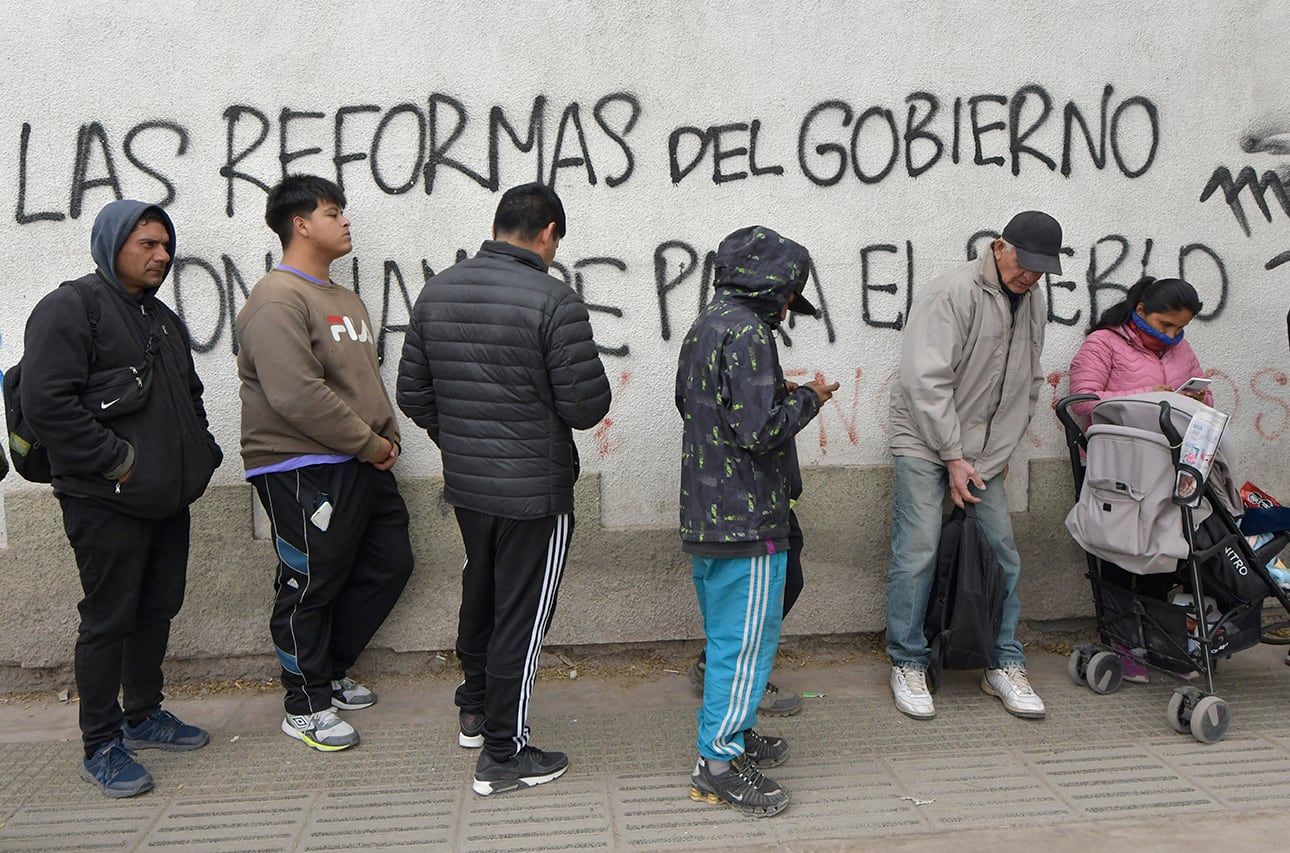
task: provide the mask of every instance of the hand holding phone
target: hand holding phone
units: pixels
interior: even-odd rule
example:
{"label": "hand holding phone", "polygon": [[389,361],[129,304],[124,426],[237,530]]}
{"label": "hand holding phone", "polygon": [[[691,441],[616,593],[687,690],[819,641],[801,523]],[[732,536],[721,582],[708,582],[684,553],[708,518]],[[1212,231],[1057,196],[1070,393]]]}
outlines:
{"label": "hand holding phone", "polygon": [[1176,389],[1176,392],[1195,397],[1201,399],[1211,383],[1210,379],[1199,377],[1191,377]]}

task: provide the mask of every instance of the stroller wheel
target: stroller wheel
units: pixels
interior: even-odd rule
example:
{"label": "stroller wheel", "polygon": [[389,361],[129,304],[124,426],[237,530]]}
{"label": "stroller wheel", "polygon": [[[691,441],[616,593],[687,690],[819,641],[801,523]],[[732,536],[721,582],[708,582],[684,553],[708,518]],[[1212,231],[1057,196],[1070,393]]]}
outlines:
{"label": "stroller wheel", "polygon": [[1230,725],[1230,712],[1228,704],[1222,699],[1216,696],[1206,696],[1197,703],[1191,712],[1190,730],[1195,739],[1206,744],[1215,743],[1223,739]]}
{"label": "stroller wheel", "polygon": [[1088,685],[1096,694],[1110,694],[1119,689],[1123,680],[1123,665],[1117,653],[1103,651],[1095,653],[1089,660],[1085,672],[1085,680]]}
{"label": "stroller wheel", "polygon": [[[1088,646],[1079,646],[1072,651],[1068,659],[1068,672],[1074,682],[1081,685],[1085,684],[1085,674],[1086,664],[1091,648]],[[1290,665],[1290,659],[1286,662]]]}
{"label": "stroller wheel", "polygon": [[1199,692],[1190,687],[1176,688],[1170,698],[1166,713],[1166,719],[1175,731],[1185,734],[1190,731],[1191,710],[1199,697]]}

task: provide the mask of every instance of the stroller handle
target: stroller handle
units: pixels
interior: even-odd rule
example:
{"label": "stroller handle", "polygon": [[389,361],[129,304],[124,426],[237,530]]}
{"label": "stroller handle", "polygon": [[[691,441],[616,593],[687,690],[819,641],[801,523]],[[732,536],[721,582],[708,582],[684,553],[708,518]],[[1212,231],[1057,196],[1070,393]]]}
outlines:
{"label": "stroller handle", "polygon": [[1171,414],[1172,408],[1167,400],[1161,400],[1158,405],[1160,410],[1159,425],[1161,432],[1166,438],[1173,449],[1176,463],[1178,456],[1177,447],[1182,440],[1182,435],[1174,425]]}
{"label": "stroller handle", "polygon": [[1098,394],[1087,393],[1086,394],[1070,395],[1059,400],[1056,405],[1056,413],[1059,420],[1068,431],[1081,432],[1078,422],[1070,410],[1071,406],[1078,403],[1100,399]]}
{"label": "stroller handle", "polygon": [[1087,443],[1083,431],[1070,410],[1070,406],[1082,402],[1100,399],[1097,394],[1081,394],[1067,396],[1056,403],[1056,414],[1063,426],[1074,479],[1074,488],[1077,500],[1081,491],[1084,475],[1084,467],[1081,453]]}

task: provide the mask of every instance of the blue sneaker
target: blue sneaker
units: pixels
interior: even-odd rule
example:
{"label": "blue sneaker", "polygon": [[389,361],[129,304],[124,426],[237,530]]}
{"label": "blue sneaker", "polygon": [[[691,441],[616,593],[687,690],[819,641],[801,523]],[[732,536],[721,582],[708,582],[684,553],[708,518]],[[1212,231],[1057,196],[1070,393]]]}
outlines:
{"label": "blue sneaker", "polygon": [[147,748],[155,748],[171,751],[186,751],[198,749],[206,745],[210,739],[209,733],[198,727],[186,724],[166,710],[156,710],[135,727],[128,724],[123,725],[123,743],[126,748],[132,750]]}
{"label": "blue sneaker", "polygon": [[79,769],[79,774],[85,781],[97,784],[105,796],[112,798],[127,798],[149,791],[154,787],[154,780],[148,771],[134,759],[134,753],[124,747],[120,738],[116,738],[99,748],[92,757],[85,759]]}

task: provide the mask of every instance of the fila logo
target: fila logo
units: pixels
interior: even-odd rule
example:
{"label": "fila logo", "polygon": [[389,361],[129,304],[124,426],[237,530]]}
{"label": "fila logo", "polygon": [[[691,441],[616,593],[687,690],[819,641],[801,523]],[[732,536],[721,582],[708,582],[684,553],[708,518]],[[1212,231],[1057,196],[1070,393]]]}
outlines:
{"label": "fila logo", "polygon": [[342,334],[346,334],[352,341],[361,342],[369,342],[371,335],[366,320],[362,321],[361,330],[356,330],[351,319],[347,316],[330,315],[327,318],[334,341],[340,342]]}

